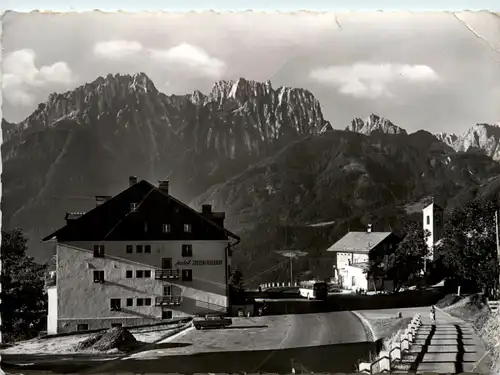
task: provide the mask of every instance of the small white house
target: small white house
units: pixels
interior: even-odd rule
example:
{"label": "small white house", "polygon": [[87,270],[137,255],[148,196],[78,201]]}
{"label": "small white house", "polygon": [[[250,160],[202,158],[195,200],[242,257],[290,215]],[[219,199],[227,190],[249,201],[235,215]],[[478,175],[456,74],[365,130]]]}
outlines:
{"label": "small white house", "polygon": [[352,290],[363,289],[367,291],[376,290],[380,290],[384,284],[381,280],[377,282],[377,287],[367,280],[367,273],[369,266],[370,255],[379,252],[388,254],[396,249],[397,244],[402,240],[392,232],[374,232],[370,223],[365,232],[349,232],[329,248],[328,247],[327,252],[335,254],[334,274],[340,285],[345,289]]}
{"label": "small white house", "polygon": [[370,265],[366,262],[362,263],[353,264],[346,266],[345,271],[345,278],[343,286],[345,289],[354,290],[360,289],[369,291],[368,285],[374,283],[369,283],[367,277],[367,272]]}

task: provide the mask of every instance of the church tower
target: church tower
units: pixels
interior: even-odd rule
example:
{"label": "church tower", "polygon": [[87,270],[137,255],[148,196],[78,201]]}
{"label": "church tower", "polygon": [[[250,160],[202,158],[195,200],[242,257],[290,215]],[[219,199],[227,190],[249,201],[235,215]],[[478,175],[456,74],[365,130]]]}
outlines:
{"label": "church tower", "polygon": [[427,240],[427,245],[429,249],[430,253],[428,259],[432,261],[434,260],[434,248],[436,243],[440,240],[442,232],[444,225],[444,209],[437,205],[433,200],[430,204],[423,209],[423,227],[424,231],[427,230],[430,234]]}

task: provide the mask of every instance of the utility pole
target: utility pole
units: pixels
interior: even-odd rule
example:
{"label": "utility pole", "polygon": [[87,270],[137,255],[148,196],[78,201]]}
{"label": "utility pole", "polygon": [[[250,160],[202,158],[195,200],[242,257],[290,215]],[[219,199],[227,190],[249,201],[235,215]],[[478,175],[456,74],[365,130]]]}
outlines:
{"label": "utility pole", "polygon": [[499,273],[497,282],[498,282],[496,290],[497,294],[497,298],[499,297],[500,281],[500,247],[499,228],[499,213],[498,208],[495,212],[495,223],[496,235],[497,255],[497,259],[499,267]]}
{"label": "utility pole", "polygon": [[290,279],[291,287],[293,284],[293,260],[296,258],[307,255],[308,253],[304,251],[298,250],[280,250],[275,252],[285,257],[288,257],[290,262]]}

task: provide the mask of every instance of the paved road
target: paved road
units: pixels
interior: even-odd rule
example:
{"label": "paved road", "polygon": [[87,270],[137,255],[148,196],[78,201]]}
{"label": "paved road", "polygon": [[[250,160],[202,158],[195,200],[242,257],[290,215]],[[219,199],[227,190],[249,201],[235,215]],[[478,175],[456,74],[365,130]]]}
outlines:
{"label": "paved road", "polygon": [[[307,370],[318,372],[352,372],[356,363],[360,357],[367,357],[370,350],[374,350],[374,344],[366,342],[367,338],[363,325],[355,315],[349,312],[322,313],[245,318],[236,318],[232,329],[220,330],[200,330],[191,329],[172,339],[167,339],[154,347],[102,366],[87,361],[82,358],[73,360],[44,360],[45,364],[54,371],[67,372],[80,372],[84,370],[95,372],[159,372],[195,373],[200,372],[290,372],[293,361]],[[27,363],[28,357],[4,356],[3,360],[8,362]]]}
{"label": "paved road", "polygon": [[284,344],[284,347],[291,348],[295,348],[309,346],[331,345],[336,344],[358,342],[364,342],[368,340],[367,335],[361,322],[353,313],[346,311],[338,311],[340,312],[321,313],[303,314],[291,315],[293,322]]}

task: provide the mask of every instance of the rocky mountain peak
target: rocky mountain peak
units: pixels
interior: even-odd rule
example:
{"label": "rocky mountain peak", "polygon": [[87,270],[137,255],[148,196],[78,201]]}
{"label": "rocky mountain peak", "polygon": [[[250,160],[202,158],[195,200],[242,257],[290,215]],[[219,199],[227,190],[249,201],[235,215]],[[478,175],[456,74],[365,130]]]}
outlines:
{"label": "rocky mountain peak", "polygon": [[239,102],[246,102],[249,98],[262,97],[268,95],[273,91],[273,89],[270,81],[263,82],[259,82],[251,80],[247,80],[244,78],[240,78],[236,80],[222,80],[217,82],[213,85],[210,97],[213,102],[220,102],[224,100],[235,100]]}
{"label": "rocky mountain peak", "polygon": [[23,121],[5,130],[6,139],[26,129],[38,129],[53,126],[63,120],[73,120],[80,124],[84,124],[94,120],[104,114],[116,113],[133,103],[138,104],[145,97],[156,97],[159,93],[154,84],[144,72],[131,75],[127,74],[109,74],[105,77],[99,77],[93,81],[80,86],[73,90],[62,93],[51,93],[45,103],[40,103],[35,111]]}
{"label": "rocky mountain peak", "polygon": [[189,97],[192,103],[198,106],[202,106],[206,103],[208,99],[207,96],[200,91],[199,90],[195,90]]}
{"label": "rocky mountain peak", "polygon": [[406,130],[395,125],[389,120],[372,113],[368,117],[364,119],[360,118],[355,118],[352,120],[350,125],[345,128],[346,131],[350,131],[355,132],[362,134],[369,135],[373,132],[381,132],[387,134],[407,134]]}
{"label": "rocky mountain peak", "polygon": [[462,152],[466,152],[471,148],[483,150],[485,154],[491,157],[496,161],[500,161],[500,126],[484,123],[477,123],[460,135],[457,135],[453,133],[439,133],[435,134],[436,138],[453,148],[455,151]]}
{"label": "rocky mountain peak", "polygon": [[24,129],[38,130],[55,127],[62,122],[72,121],[72,126],[95,126],[115,134],[129,129],[147,129],[153,138],[160,132],[174,133],[186,142],[193,142],[194,150],[214,149],[232,160],[240,153],[256,155],[263,155],[268,146],[277,142],[281,145],[307,135],[316,134],[332,126],[324,119],[319,102],[310,91],[300,88],[281,87],[275,90],[270,81],[259,82],[242,78],[234,80],[215,82],[208,96],[197,90],[187,95],[164,95],[157,90],[154,84],[145,73],[130,74],[109,74],[64,93],[53,93],[26,119],[18,124],[4,126],[6,140],[16,133],[23,134]]}
{"label": "rocky mountain peak", "polygon": [[433,135],[440,141],[454,149],[454,145],[458,138],[458,136],[454,133],[450,133],[440,132]]}

